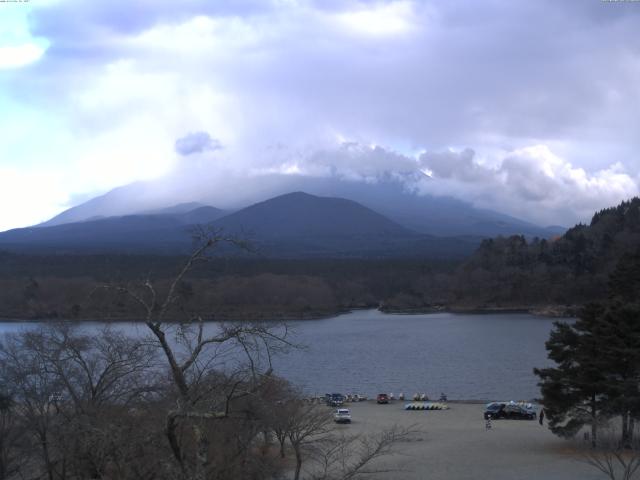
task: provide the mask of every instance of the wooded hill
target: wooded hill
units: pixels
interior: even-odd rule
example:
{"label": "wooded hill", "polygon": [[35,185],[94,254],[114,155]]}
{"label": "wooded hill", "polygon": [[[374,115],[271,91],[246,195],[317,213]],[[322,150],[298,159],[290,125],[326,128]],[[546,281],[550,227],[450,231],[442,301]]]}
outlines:
{"label": "wooded hill", "polygon": [[474,254],[465,262],[456,275],[453,303],[469,305],[499,306],[583,304],[588,301],[606,299],[608,277],[619,262],[625,262],[625,256],[638,254],[640,245],[640,198],[634,198],[615,207],[605,209],[595,213],[589,225],[579,224],[569,230],[562,236],[550,241],[536,238],[528,242],[523,236],[500,237],[484,240]]}

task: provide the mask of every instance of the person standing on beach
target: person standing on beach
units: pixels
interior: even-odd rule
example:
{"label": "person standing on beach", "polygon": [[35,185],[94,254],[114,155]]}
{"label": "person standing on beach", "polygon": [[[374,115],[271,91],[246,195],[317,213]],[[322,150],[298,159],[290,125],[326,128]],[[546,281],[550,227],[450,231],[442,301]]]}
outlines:
{"label": "person standing on beach", "polygon": [[543,424],[544,418],[544,409],[541,409],[539,417],[539,423],[542,427]]}

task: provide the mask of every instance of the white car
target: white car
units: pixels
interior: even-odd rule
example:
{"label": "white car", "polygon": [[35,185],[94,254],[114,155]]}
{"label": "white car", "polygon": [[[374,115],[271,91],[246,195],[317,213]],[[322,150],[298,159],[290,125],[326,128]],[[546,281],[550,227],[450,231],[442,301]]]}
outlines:
{"label": "white car", "polygon": [[335,410],[334,415],[334,421],[337,423],[351,423],[351,414],[349,409],[343,408],[339,408]]}

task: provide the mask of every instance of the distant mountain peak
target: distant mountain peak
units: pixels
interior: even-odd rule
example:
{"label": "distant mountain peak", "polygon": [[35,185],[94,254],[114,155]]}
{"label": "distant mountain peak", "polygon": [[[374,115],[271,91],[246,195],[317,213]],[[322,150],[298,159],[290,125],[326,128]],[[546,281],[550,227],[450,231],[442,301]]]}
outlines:
{"label": "distant mountain peak", "polygon": [[273,237],[304,235],[314,235],[319,237],[382,234],[413,235],[414,233],[380,214],[354,201],[342,198],[316,196],[301,191],[297,191],[278,196],[252,205],[220,219],[217,224],[231,231],[252,231],[259,235]]}
{"label": "distant mountain peak", "polygon": [[149,210],[138,212],[139,214],[156,215],[166,215],[187,213],[202,207],[208,206],[199,202],[185,202],[164,208]]}
{"label": "distant mountain peak", "polygon": [[[159,180],[139,182],[121,187],[67,210],[39,226],[48,226],[82,221],[90,218],[129,215],[137,212],[149,213],[189,210],[198,205],[215,205],[229,211],[237,211],[250,205],[282,197],[281,201],[310,202],[315,198],[340,198],[344,201],[352,201],[371,209],[410,230],[426,234],[446,237],[458,235],[488,237],[517,234],[546,238],[555,233],[562,233],[565,229],[549,229],[494,211],[478,208],[469,203],[451,197],[420,194],[408,186],[416,184],[407,174],[380,176],[375,183],[343,179],[335,177],[312,177],[293,175],[271,174],[252,177],[231,177],[209,189],[192,189],[189,184],[181,184],[179,180]],[[186,199],[199,201],[174,204]],[[413,171],[412,175],[425,176]]]}
{"label": "distant mountain peak", "polygon": [[[180,214],[162,213],[174,211],[173,207],[160,210],[161,213],[113,216],[88,222],[80,221],[47,227],[18,229],[0,234],[0,245],[16,250],[70,252],[116,252],[173,253],[188,252],[191,246],[190,227],[195,224],[209,223],[231,235],[237,235],[249,241],[261,255],[280,257],[422,257],[454,257],[469,254],[476,245],[475,241],[456,239],[441,239],[411,231],[381,214],[354,201],[342,198],[316,196],[299,190],[266,200],[225,216],[223,211],[206,205]],[[218,252],[234,254],[223,246]]]}

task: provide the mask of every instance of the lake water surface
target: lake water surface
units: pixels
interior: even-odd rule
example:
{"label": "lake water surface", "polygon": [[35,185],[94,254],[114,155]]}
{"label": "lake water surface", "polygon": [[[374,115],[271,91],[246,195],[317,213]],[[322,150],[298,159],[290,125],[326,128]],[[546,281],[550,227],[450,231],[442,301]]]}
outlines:
{"label": "lake water surface", "polygon": [[[310,394],[323,394],[329,392],[356,393],[372,396],[380,392],[410,395],[418,391],[437,398],[444,391],[450,399],[511,400],[528,400],[539,396],[538,382],[531,369],[548,365],[544,344],[552,327],[553,319],[525,314],[459,314],[447,313],[404,315],[385,314],[374,310],[364,310],[319,320],[291,322],[294,332],[294,341],[308,347],[276,358],[274,362],[276,372],[298,385]],[[0,333],[19,330],[38,324],[0,322]],[[115,325],[131,333],[145,332],[144,327],[130,322]],[[99,329],[102,323],[84,323],[82,329]]]}

